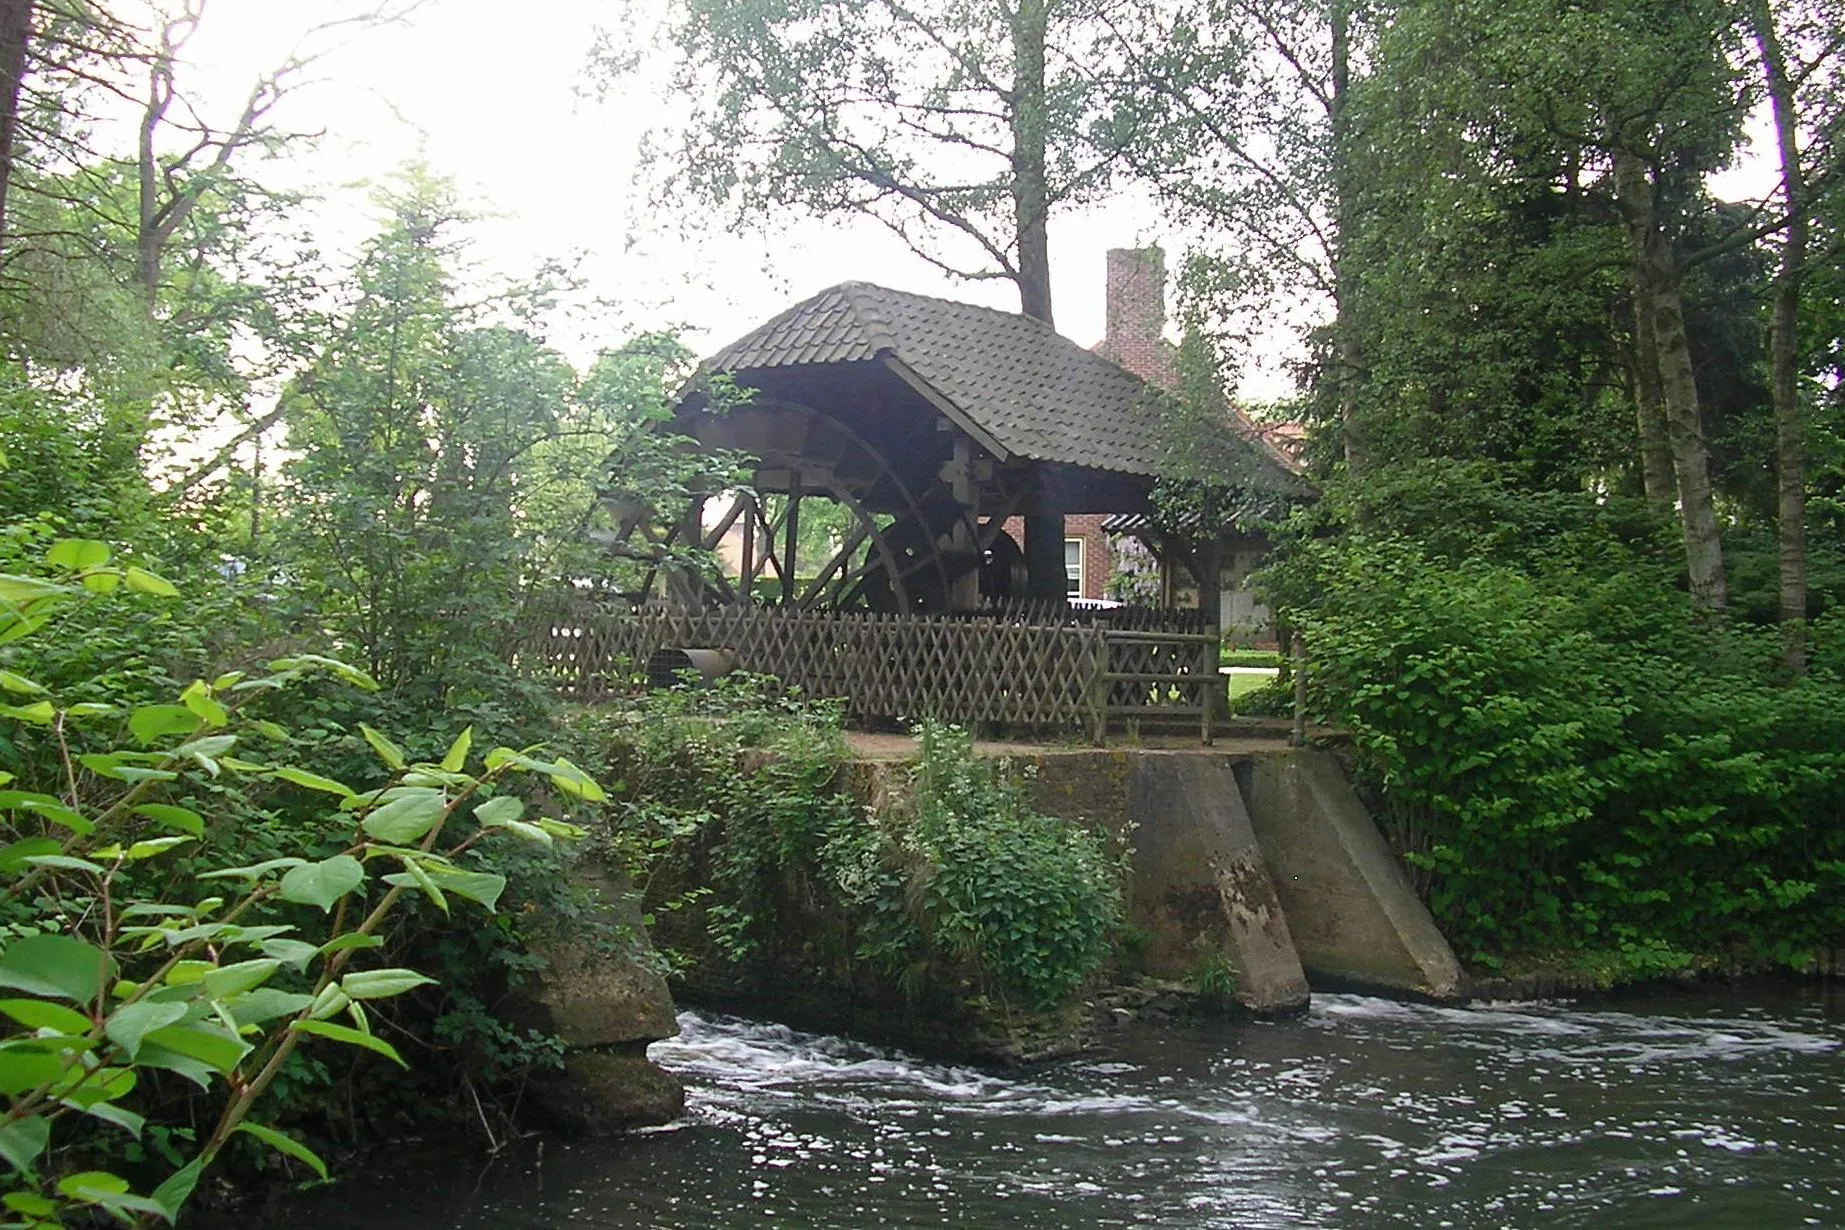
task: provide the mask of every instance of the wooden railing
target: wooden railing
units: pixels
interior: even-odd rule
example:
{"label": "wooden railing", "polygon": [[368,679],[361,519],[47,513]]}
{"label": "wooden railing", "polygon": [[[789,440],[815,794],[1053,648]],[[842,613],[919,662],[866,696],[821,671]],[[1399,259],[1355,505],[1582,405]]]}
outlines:
{"label": "wooden railing", "polygon": [[1155,627],[1166,613],[1123,608],[1102,612],[1015,609],[949,617],[740,606],[688,612],[656,608],[577,608],[537,621],[522,642],[520,666],[583,703],[630,692],[642,683],[648,657],[661,648],[725,648],[741,670],[774,677],[813,696],[843,698],[853,718],[909,720],[929,717],[965,725],[984,723],[1080,731],[1099,742],[1111,724],[1192,720],[1209,743],[1213,705],[1221,710],[1222,682],[1217,670],[1218,640],[1180,612],[1172,629]]}

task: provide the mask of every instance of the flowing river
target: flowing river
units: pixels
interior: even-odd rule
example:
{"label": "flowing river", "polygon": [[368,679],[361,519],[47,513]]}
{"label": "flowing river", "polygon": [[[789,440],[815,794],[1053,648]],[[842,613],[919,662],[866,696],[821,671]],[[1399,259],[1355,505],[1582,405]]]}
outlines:
{"label": "flowing river", "polygon": [[1776,1227],[1845,1225],[1845,1001],[1838,989],[1756,987],[1581,1006],[1524,1002],[1453,1010],[1352,995],[1316,995],[1310,1015],[1291,1022],[1133,1031],[1106,1058],[1009,1075],[977,1071],[772,1025],[684,1013],[681,1035],[651,1053],[688,1083],[690,1108],[682,1124],[609,1140],[535,1143],[489,1164],[357,1179],[301,1198],[284,1224],[406,1230],[801,1227],[1368,1227]]}

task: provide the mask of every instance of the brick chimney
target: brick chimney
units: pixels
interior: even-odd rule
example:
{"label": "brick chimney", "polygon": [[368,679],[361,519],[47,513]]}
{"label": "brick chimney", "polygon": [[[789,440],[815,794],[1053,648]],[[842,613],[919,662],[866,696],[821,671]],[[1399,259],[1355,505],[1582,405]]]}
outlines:
{"label": "brick chimney", "polygon": [[1138,249],[1109,249],[1106,256],[1106,312],[1105,335],[1094,351],[1151,382],[1171,390],[1178,387],[1176,352],[1162,337],[1166,322],[1164,253],[1158,246]]}

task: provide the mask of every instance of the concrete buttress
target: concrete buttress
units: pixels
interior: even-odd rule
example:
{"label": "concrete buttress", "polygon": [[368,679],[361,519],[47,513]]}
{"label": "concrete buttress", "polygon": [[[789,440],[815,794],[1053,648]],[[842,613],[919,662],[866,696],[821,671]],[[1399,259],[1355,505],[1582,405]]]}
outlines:
{"label": "concrete buttress", "polygon": [[1397,859],[1329,753],[1308,749],[1296,749],[1242,760],[1237,771],[1248,813],[1288,921],[1301,962],[1311,978],[1396,990],[1444,1000],[1462,998],[1466,981],[1451,949],[1420,901]]}
{"label": "concrete buttress", "polygon": [[1308,984],[1290,935],[1290,926],[1265,863],[1229,759],[1212,754],[1172,752],[1134,755],[1129,778],[1127,808],[1134,851],[1130,919],[1148,938],[1146,961],[1151,972],[1170,978],[1184,978],[1212,959],[1225,960],[1237,970],[1237,1000],[1253,1013],[1280,1014],[1305,1010],[1309,997]]}

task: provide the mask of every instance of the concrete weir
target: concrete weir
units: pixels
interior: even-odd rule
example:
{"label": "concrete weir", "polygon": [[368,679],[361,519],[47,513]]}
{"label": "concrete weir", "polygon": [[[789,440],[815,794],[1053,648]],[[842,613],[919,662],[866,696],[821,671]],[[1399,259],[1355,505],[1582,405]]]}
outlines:
{"label": "concrete weir", "polygon": [[1145,968],[1156,976],[1191,980],[1216,962],[1236,969],[1238,1001],[1256,1014],[1284,1014],[1305,1008],[1309,985],[1367,988],[1440,1000],[1460,999],[1467,993],[1460,965],[1333,757],[1326,752],[1269,745],[1214,749],[1053,749],[1018,745],[982,749],[1032,766],[1034,803],[1044,812],[1123,833],[1133,850],[1129,921],[1146,937]]}

